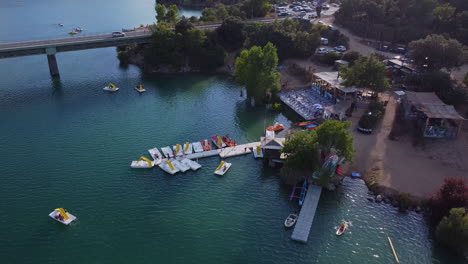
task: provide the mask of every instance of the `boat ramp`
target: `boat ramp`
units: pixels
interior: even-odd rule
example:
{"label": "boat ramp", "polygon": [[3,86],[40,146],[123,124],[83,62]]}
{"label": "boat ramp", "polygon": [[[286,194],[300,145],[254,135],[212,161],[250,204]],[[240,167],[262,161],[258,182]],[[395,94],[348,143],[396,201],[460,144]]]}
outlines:
{"label": "boat ramp", "polygon": [[322,189],[322,187],[316,185],[310,184],[303,204],[296,224],[292,234],[291,239],[301,242],[306,243],[308,239],[309,234],[313,221],[319,201]]}

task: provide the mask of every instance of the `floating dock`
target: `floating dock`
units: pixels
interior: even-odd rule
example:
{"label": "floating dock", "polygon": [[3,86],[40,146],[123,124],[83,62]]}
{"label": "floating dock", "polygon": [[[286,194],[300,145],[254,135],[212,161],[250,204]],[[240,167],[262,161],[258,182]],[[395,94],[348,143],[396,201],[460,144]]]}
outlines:
{"label": "floating dock", "polygon": [[232,147],[227,147],[223,148],[219,154],[219,156],[222,158],[226,158],[241,155],[243,155],[251,153],[251,148],[253,148],[260,144],[260,142],[255,142],[251,143],[243,144]]}
{"label": "floating dock", "polygon": [[313,221],[319,201],[322,189],[322,187],[316,185],[310,184],[303,204],[296,224],[291,237],[293,240],[305,243],[307,242],[309,234]]}

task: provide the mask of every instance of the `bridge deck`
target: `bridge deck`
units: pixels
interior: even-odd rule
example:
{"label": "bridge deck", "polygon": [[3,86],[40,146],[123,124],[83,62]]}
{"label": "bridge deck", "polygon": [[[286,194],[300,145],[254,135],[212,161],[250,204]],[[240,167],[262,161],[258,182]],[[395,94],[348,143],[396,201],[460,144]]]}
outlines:
{"label": "bridge deck", "polygon": [[292,234],[291,239],[301,242],[306,243],[308,239],[309,234],[313,221],[316,211],[320,197],[322,189],[322,187],[315,185],[310,185],[307,192],[304,203],[302,206],[298,219]]}

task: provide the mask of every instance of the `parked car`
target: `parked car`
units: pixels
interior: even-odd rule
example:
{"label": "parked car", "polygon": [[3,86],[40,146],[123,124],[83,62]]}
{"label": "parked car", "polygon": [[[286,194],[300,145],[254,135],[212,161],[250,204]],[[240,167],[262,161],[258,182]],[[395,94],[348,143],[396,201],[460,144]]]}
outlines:
{"label": "parked car", "polygon": [[314,12],[313,14],[311,14],[307,17],[310,19],[317,18],[317,16]]}
{"label": "parked car", "polygon": [[329,52],[330,51],[326,48],[319,48],[317,52],[317,54],[325,54]]}
{"label": "parked car", "polygon": [[112,37],[124,37],[125,35],[125,33],[121,32],[112,32]]}
{"label": "parked car", "polygon": [[323,21],[318,21],[318,24],[326,25],[325,24]]}
{"label": "parked car", "polygon": [[347,50],[345,46],[337,46],[333,49],[335,49],[335,51],[341,52],[345,52]]}
{"label": "parked car", "polygon": [[327,38],[321,38],[321,44],[324,45],[328,45],[329,42]]}
{"label": "parked car", "polygon": [[299,16],[303,17],[304,16],[307,14],[306,12],[302,11],[299,13]]}
{"label": "parked car", "polygon": [[331,30],[336,30],[336,28],[332,25],[328,25],[328,28]]}

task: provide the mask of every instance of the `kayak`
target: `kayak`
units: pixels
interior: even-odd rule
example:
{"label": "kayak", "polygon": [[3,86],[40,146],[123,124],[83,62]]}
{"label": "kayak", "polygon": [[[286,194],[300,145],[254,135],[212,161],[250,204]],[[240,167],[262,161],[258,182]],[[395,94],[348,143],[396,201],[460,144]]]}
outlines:
{"label": "kayak", "polygon": [[300,126],[304,126],[315,123],[315,121],[304,121],[306,122],[295,123],[294,125]]}
{"label": "kayak", "polygon": [[338,236],[342,235],[347,229],[348,227],[348,223],[345,221],[343,221],[340,227],[337,229],[336,234]]}
{"label": "kayak", "polygon": [[296,222],[298,217],[297,214],[291,213],[286,219],[284,223],[285,227],[287,227],[288,228],[293,226]]}

